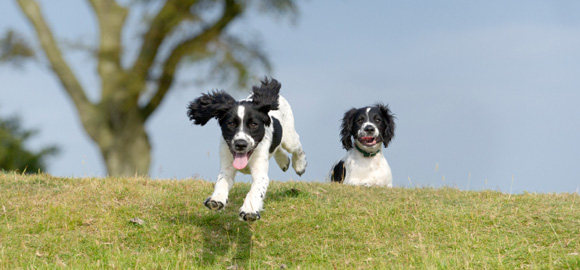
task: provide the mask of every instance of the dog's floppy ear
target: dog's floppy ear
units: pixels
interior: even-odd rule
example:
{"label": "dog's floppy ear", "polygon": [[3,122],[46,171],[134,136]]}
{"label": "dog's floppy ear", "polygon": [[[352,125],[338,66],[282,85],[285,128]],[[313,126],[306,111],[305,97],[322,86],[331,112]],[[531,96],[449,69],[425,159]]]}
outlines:
{"label": "dog's floppy ear", "polygon": [[270,117],[267,115],[269,111],[274,110],[278,110],[279,102],[278,102],[281,85],[277,80],[265,78],[265,79],[261,81],[261,85],[259,87],[254,85],[253,89],[252,102],[254,107],[259,111],[264,114],[264,120],[266,125],[270,125]]}
{"label": "dog's floppy ear", "polygon": [[212,118],[220,119],[235,103],[235,99],[224,91],[220,90],[221,91],[213,91],[209,93],[205,94],[196,99],[189,104],[187,114],[190,120],[194,122],[194,124],[199,125],[204,125]]}
{"label": "dog's floppy ear", "polygon": [[352,148],[352,142],[351,138],[352,134],[352,129],[355,115],[357,110],[354,108],[352,108],[344,114],[342,121],[340,136],[341,134],[341,140],[344,149],[348,150]]}
{"label": "dog's floppy ear", "polygon": [[384,147],[387,147],[391,140],[393,139],[395,130],[395,124],[394,119],[396,118],[389,108],[388,105],[384,105],[380,103],[376,105],[381,113],[383,121],[386,127],[385,128],[383,137],[383,141]]}

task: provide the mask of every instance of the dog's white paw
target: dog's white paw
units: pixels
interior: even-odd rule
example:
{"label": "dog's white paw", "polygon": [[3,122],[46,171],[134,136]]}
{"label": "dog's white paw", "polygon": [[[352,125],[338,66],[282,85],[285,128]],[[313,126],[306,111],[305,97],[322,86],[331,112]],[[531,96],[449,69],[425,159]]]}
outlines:
{"label": "dog's white paw", "polygon": [[244,203],[240,209],[239,215],[239,219],[242,221],[255,221],[260,219],[260,210],[262,210],[263,201],[259,200],[255,200],[251,202],[250,203],[251,198],[247,198],[244,202]]}
{"label": "dog's white paw", "polygon": [[219,210],[223,209],[227,203],[227,200],[224,202],[212,199],[212,197],[208,197],[204,202],[204,204],[208,209],[216,211]]}
{"label": "dog's white paw", "polygon": [[239,215],[239,219],[242,221],[247,221],[251,222],[261,219],[260,212],[258,211],[251,213],[247,213],[243,211],[240,211]]}
{"label": "dog's white paw", "polygon": [[300,176],[304,173],[307,165],[306,156],[304,152],[302,151],[300,152],[292,155],[292,165],[296,173]]}

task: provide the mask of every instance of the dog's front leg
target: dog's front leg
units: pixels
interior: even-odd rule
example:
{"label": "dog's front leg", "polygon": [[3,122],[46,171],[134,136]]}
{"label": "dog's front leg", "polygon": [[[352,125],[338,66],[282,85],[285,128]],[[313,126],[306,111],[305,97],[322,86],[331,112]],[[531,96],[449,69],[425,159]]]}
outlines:
{"label": "dog's front leg", "polygon": [[221,150],[221,165],[220,172],[218,175],[213,194],[204,201],[204,205],[208,208],[212,210],[221,210],[227,204],[229,192],[233,186],[234,182],[234,178],[236,173],[236,169],[232,165],[232,159],[228,152],[227,147],[222,145]]}
{"label": "dog's front leg", "polygon": [[267,174],[261,174],[257,175],[252,175],[253,180],[250,190],[246,196],[243,204],[240,210],[240,220],[245,221],[254,221],[260,219],[260,212],[263,208],[263,200],[265,196],[269,183],[269,178]]}
{"label": "dog's front leg", "polygon": [[255,164],[256,166],[251,166],[252,180],[252,184],[250,190],[246,196],[243,204],[240,210],[239,218],[243,221],[254,221],[260,219],[260,212],[263,208],[263,203],[269,183],[268,170],[268,161],[266,158],[264,161],[256,162],[260,164]]}
{"label": "dog's front leg", "polygon": [[215,186],[213,194],[204,201],[204,205],[208,208],[212,210],[220,210],[227,205],[229,192],[234,183],[235,170],[232,171],[221,171],[218,176]]}

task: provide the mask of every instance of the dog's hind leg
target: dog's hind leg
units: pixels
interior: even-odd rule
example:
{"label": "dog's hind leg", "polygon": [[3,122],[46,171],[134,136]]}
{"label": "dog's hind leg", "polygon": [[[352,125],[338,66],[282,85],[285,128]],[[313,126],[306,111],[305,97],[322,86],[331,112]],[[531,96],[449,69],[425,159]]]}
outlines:
{"label": "dog's hind leg", "polygon": [[290,165],[290,159],[282,148],[277,148],[277,149],[274,153],[274,157],[276,162],[282,170],[282,171],[286,172],[288,169]]}
{"label": "dog's hind leg", "polygon": [[296,173],[300,176],[304,173],[307,165],[306,156],[302,148],[301,144],[299,140],[299,136],[294,129],[285,131],[282,143],[282,147],[290,153],[292,154],[292,166]]}
{"label": "dog's hind leg", "polygon": [[300,142],[299,137],[295,129],[293,113],[290,106],[286,100],[286,99],[281,96],[279,98],[279,110],[282,115],[282,120],[281,122],[283,130],[282,142],[281,143],[282,148],[292,154],[292,166],[295,171],[298,175],[302,175],[305,171],[307,165],[306,156],[303,150]]}

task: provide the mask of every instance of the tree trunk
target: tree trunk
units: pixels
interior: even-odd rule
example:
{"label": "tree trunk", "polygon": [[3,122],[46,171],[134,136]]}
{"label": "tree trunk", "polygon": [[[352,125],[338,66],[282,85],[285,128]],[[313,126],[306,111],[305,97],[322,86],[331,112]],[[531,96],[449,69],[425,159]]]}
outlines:
{"label": "tree trunk", "polygon": [[108,175],[116,177],[133,176],[138,175],[140,176],[147,175],[151,160],[151,146],[150,141],[145,129],[145,121],[138,110],[131,106],[124,108],[131,108],[123,110],[121,105],[109,103],[111,106],[98,106],[90,122],[83,122],[87,131],[92,139],[98,144],[107,169]]}
{"label": "tree trunk", "polygon": [[143,126],[130,130],[126,129],[123,131],[116,134],[112,134],[112,141],[104,147],[100,145],[100,147],[107,169],[109,175],[118,177],[123,176],[147,175],[149,168],[151,159],[150,155],[151,147],[148,136],[146,134]]}

